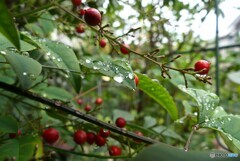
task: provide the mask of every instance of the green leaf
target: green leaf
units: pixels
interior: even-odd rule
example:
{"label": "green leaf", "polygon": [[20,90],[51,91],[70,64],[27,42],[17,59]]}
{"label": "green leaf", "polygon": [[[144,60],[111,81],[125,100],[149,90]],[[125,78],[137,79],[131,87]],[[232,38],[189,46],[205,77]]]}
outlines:
{"label": "green leaf", "polygon": [[45,34],[45,35],[49,35],[56,27],[53,22],[52,15],[51,15],[47,12],[43,14],[42,14],[38,20],[39,23],[43,30]]}
{"label": "green leaf", "polygon": [[127,60],[117,60],[116,62],[106,61],[93,60],[89,58],[85,58],[80,61],[80,64],[96,73],[100,73],[106,76],[113,78],[113,80],[126,86],[129,88],[134,89],[136,88],[134,80],[134,75],[132,71],[131,67]]}
{"label": "green leaf", "polygon": [[157,82],[154,81],[145,75],[136,73],[139,79],[139,81],[138,88],[141,90],[153,99],[158,103],[164,108],[166,109],[173,120],[176,120],[178,117],[178,111],[172,97],[171,96],[165,88]]}
{"label": "green leaf", "polygon": [[199,107],[199,114],[198,123],[200,123],[200,127],[210,128],[218,131],[222,133],[229,140],[240,150],[240,135],[239,130],[240,132],[240,125],[239,127],[240,121],[240,116],[238,115],[227,114],[224,109],[220,106],[216,106],[219,104],[219,99],[215,94],[199,89],[186,88],[182,86],[179,86],[180,89],[185,92],[192,96],[197,102]]}
{"label": "green leaf", "polygon": [[10,140],[6,143],[2,144],[0,147],[0,160],[3,161],[8,158],[10,158],[15,157],[16,159],[16,161],[18,161],[18,159],[16,157],[18,156],[19,144],[18,140],[14,139],[13,139],[11,140]]}
{"label": "green leaf", "polygon": [[162,135],[176,139],[181,141],[184,142],[184,140],[181,136],[171,129],[167,128],[169,127],[161,126],[156,126],[158,127],[154,127],[153,130]]}
{"label": "green leaf", "polygon": [[[77,92],[79,92],[81,87],[80,67],[78,60],[75,54],[72,49],[65,45],[64,44],[46,40],[41,47],[46,51],[47,51],[47,54],[58,67],[65,69],[66,73],[67,73],[66,77],[69,77],[70,81]],[[74,71],[74,73],[72,72],[70,71]]]}
{"label": "green leaf", "polygon": [[145,116],[144,119],[144,125],[142,125],[146,128],[149,128],[155,125],[156,125],[157,122],[156,119],[150,116]]}
{"label": "green leaf", "polygon": [[42,68],[41,64],[29,57],[17,54],[18,53],[13,53],[9,51],[7,51],[7,53],[5,56],[6,60],[9,62],[13,69],[16,73],[20,81],[21,85],[23,89],[28,89],[31,87],[32,83],[41,72]]}
{"label": "green leaf", "polygon": [[44,89],[40,90],[35,90],[35,92],[40,94],[50,99],[55,99],[60,100],[66,102],[71,101],[71,100],[73,97],[73,95],[69,93],[69,92],[64,89],[57,87],[52,86],[48,86]]}
{"label": "green leaf", "polygon": [[1,116],[0,119],[0,132],[7,133],[17,133],[18,131],[18,124],[17,120],[10,116]]}
{"label": "green leaf", "polygon": [[115,109],[117,110],[113,110],[113,121],[115,122],[118,117],[122,117],[127,121],[133,121],[134,120],[134,116],[129,113],[129,112],[121,110]]}
{"label": "green leaf", "polygon": [[222,112],[218,110],[219,112],[218,112],[219,114],[214,117],[213,117],[201,124],[201,127],[205,127],[214,129],[223,133],[228,139],[230,141],[240,150],[240,135],[239,130],[240,132],[240,125],[239,127],[240,121],[240,116],[238,115],[228,115],[224,114],[223,116],[220,116],[220,112]]}
{"label": "green leaf", "polygon": [[188,94],[194,98],[196,100],[199,107],[198,123],[200,123],[205,122],[205,121],[210,119],[214,113],[215,108],[216,108],[219,103],[219,99],[218,96],[213,93],[205,91],[200,89],[186,88],[185,86],[179,85],[179,88],[184,92]]}
{"label": "green leaf", "polygon": [[26,33],[22,33],[24,39],[30,42],[37,44],[39,48],[41,48],[45,53],[47,58],[51,61],[59,68],[63,71],[65,72],[65,77],[68,78],[69,78],[69,80],[78,94],[79,90],[80,92],[81,85],[80,68],[78,60],[73,50],[67,46],[61,43],[48,40],[49,39],[38,39]]}
{"label": "green leaf", "polygon": [[41,27],[37,24],[33,23],[29,23],[25,25],[25,28],[32,33],[34,33],[34,34],[39,36],[40,37],[44,37],[44,32]]}
{"label": "green leaf", "polygon": [[228,74],[228,78],[235,83],[240,84],[240,71],[236,71],[238,72],[232,72]]}
{"label": "green leaf", "polygon": [[[42,149],[42,143],[40,138],[31,136],[32,135],[27,135],[29,136],[24,136],[19,138],[18,140],[16,139],[9,140],[7,143],[1,145],[0,148],[0,160],[3,160],[7,158],[11,158],[14,157],[15,159],[15,161],[29,161],[33,156],[36,146],[38,146],[41,151]],[[37,154],[38,153],[40,153],[38,149]]]}
{"label": "green leaf", "polygon": [[133,161],[211,161],[215,160],[220,161],[236,161],[240,159],[238,158],[227,158],[227,159],[223,157],[213,158],[210,157],[210,154],[214,155],[217,154],[227,154],[227,152],[222,151],[208,151],[204,152],[198,151],[190,151],[186,152],[182,149],[178,149],[178,148],[167,145],[168,144],[158,143],[160,144],[155,144],[147,147],[134,158]]}
{"label": "green leaf", "polygon": [[[0,32],[0,51],[2,50],[6,50],[8,48],[15,48],[15,46],[11,43],[10,43],[6,37],[4,37]],[[36,49],[36,47],[24,41],[20,40],[21,48],[21,50],[22,52],[26,51],[30,51]]]}
{"label": "green leaf", "polygon": [[0,19],[0,33],[1,33],[16,47],[19,51],[20,49],[20,40],[19,36],[18,31],[14,23],[13,18],[10,14],[5,4],[5,1],[1,0],[0,3],[0,12],[1,10]]}

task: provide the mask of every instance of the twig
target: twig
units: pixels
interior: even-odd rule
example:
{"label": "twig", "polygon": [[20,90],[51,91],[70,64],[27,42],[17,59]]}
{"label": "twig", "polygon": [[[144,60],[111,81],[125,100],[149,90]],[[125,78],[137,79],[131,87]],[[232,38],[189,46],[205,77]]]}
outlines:
{"label": "twig", "polygon": [[121,128],[115,126],[104,122],[97,119],[93,116],[83,113],[68,106],[59,101],[52,100],[41,96],[37,94],[33,93],[29,91],[22,90],[21,88],[10,85],[3,82],[0,82],[0,88],[1,88],[10,92],[20,95],[39,102],[52,107],[56,109],[64,112],[68,114],[84,120],[88,122],[92,123],[98,126],[111,130],[111,131],[122,135],[136,140],[140,140],[143,142],[148,144],[159,143],[158,141],[147,137],[136,135],[135,133],[126,131],[121,129]]}

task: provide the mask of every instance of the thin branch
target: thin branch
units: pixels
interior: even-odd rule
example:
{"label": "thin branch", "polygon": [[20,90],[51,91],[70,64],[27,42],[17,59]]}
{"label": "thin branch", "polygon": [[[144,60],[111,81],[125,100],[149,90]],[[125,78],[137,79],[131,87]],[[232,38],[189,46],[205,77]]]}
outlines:
{"label": "thin branch", "polygon": [[21,88],[10,85],[3,82],[0,82],[0,88],[1,88],[10,92],[20,95],[39,102],[52,107],[59,110],[64,112],[68,114],[84,120],[88,122],[92,123],[98,126],[111,130],[111,131],[119,134],[136,140],[140,140],[143,142],[148,144],[159,143],[158,141],[147,137],[136,135],[135,133],[131,132],[129,132],[113,125],[106,123],[97,119],[93,116],[83,113],[68,106],[59,101],[52,100],[41,96],[37,94],[33,93],[29,91],[23,90]]}

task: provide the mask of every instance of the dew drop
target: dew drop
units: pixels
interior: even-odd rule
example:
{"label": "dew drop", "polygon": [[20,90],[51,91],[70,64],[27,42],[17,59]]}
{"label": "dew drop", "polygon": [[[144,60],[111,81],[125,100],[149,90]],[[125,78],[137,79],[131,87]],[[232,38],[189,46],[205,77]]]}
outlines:
{"label": "dew drop", "polygon": [[91,60],[87,59],[84,61],[87,63],[91,63]]}
{"label": "dew drop", "polygon": [[98,70],[101,69],[97,66],[93,66],[94,71],[95,70]]}
{"label": "dew drop", "polygon": [[0,51],[0,54],[5,55],[6,55],[6,52],[4,51]]}
{"label": "dew drop", "polygon": [[56,59],[53,55],[52,59],[55,60]]}
{"label": "dew drop", "polygon": [[228,118],[228,121],[231,121],[231,118]]}
{"label": "dew drop", "polygon": [[198,116],[198,113],[196,112],[192,113],[196,116]]}
{"label": "dew drop", "polygon": [[29,57],[29,53],[27,52],[22,52],[22,55],[27,56]]}
{"label": "dew drop", "polygon": [[46,55],[49,56],[52,54],[49,52],[47,52]]}
{"label": "dew drop", "polygon": [[114,80],[119,83],[122,83],[124,78],[123,77],[122,75],[117,75],[113,77]]}
{"label": "dew drop", "polygon": [[57,61],[60,62],[63,60],[60,58],[58,58]]}
{"label": "dew drop", "polygon": [[27,74],[27,72],[23,72],[23,75],[26,76]]}
{"label": "dew drop", "polygon": [[132,79],[134,78],[134,75],[131,73],[129,73],[128,76],[131,80]]}

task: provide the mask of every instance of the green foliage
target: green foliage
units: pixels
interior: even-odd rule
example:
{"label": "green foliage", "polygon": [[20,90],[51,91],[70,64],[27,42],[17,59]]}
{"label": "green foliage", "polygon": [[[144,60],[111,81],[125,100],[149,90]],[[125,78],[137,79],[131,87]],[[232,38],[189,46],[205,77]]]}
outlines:
{"label": "green foliage", "polygon": [[156,82],[152,80],[148,77],[144,75],[140,74],[137,74],[137,77],[138,75],[140,81],[139,84],[139,89],[143,91],[157,102],[164,108],[166,109],[173,120],[176,120],[178,117],[178,112],[175,104],[172,98],[169,94],[167,90],[157,82]]}
{"label": "green foliage", "polygon": [[180,86],[181,90],[185,92],[192,96],[197,102],[199,107],[199,115],[198,122],[200,126],[200,127],[204,127],[211,128],[220,132],[221,132],[240,150],[239,142],[240,138],[240,135],[238,131],[240,131],[240,126],[239,128],[240,121],[240,117],[239,115],[227,114],[222,107],[218,106],[219,99],[218,98],[215,94],[201,90],[189,88],[188,89],[184,87]]}
{"label": "green foliage", "polygon": [[[136,156],[133,160],[134,161],[147,161],[145,160],[152,161],[158,160],[165,161],[177,161],[175,160],[188,161],[211,161],[214,159],[210,157],[210,155],[211,151],[202,152],[198,151],[190,151],[186,152],[182,149],[180,149],[161,143],[146,147],[148,148],[146,148]],[[239,159],[237,158],[228,158],[228,161],[236,161]],[[220,157],[216,160],[223,161],[227,159],[225,158],[220,158]],[[217,154],[218,153],[222,154],[223,152],[216,151],[212,151],[212,152]]]}
{"label": "green foliage", "polygon": [[17,53],[9,51],[7,51],[5,57],[8,62],[9,62],[13,69],[16,73],[20,81],[21,85],[23,89],[29,89],[31,86],[33,82],[39,75],[41,73],[42,67],[38,62],[33,59],[23,55],[20,55]]}
{"label": "green foliage", "polygon": [[[16,161],[28,161],[33,157],[34,153],[38,155],[42,155],[41,153],[42,147],[42,143],[39,137],[34,137],[31,135],[27,135],[29,136],[25,136],[18,139],[14,139],[10,140],[4,144],[0,146],[0,152],[1,150],[0,156],[0,160],[3,160],[7,158],[11,158],[14,157]],[[35,151],[37,145],[37,151]]]}
{"label": "green foliage", "polygon": [[9,12],[6,6],[4,1],[0,1],[0,9],[1,11],[0,18],[2,21],[0,23],[0,33],[1,33],[16,47],[19,51],[20,49],[20,41],[18,31],[14,23],[13,18]]}
{"label": "green foliage", "polygon": [[1,116],[0,119],[0,132],[5,133],[17,133],[18,131],[18,124],[17,119],[16,121],[13,117],[9,116]]}

